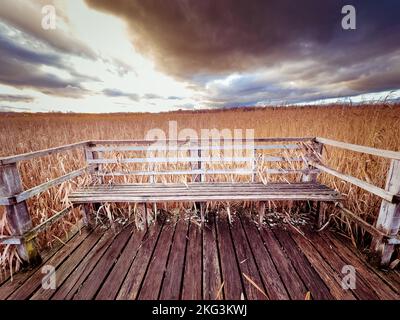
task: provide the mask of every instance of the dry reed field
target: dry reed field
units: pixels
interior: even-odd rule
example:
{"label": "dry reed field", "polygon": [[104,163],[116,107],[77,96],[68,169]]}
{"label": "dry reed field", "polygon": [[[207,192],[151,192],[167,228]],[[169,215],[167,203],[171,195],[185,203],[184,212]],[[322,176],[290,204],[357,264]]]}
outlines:
{"label": "dry reed field", "polygon": [[[143,139],[146,132],[151,129],[160,128],[168,132],[168,121],[177,121],[178,129],[191,128],[198,132],[202,129],[255,129],[255,137],[323,137],[351,143],[396,151],[400,150],[400,105],[389,105],[383,103],[359,106],[341,105],[297,107],[256,108],[198,111],[194,112],[184,111],[154,114],[147,113],[129,114],[34,114],[2,113],[0,119],[0,156],[18,154],[85,140],[102,139]],[[327,165],[344,173],[350,174],[380,187],[384,187],[389,161],[378,157],[327,147],[323,151],[323,159]],[[84,166],[85,160],[82,150],[77,150],[34,159],[20,163],[20,171],[25,190]],[[78,186],[93,183],[88,176],[81,176],[43,193],[29,200],[28,204],[34,225],[44,221],[56,212],[68,205],[67,194]],[[331,176],[321,174],[318,179],[341,192],[346,197],[345,206],[370,223],[374,223],[380,206],[380,198]],[[71,228],[81,218],[78,210],[74,210],[67,217],[40,234],[37,240],[41,249],[48,248],[65,238]],[[331,206],[326,206],[327,214],[336,214],[330,225],[338,227],[358,247],[367,247],[370,238]],[[124,221],[131,218],[140,226],[140,209],[129,205],[102,209],[111,221]],[[20,262],[13,245],[1,245],[0,250],[0,258],[2,273],[20,268]],[[5,212],[1,207],[0,216],[0,235],[9,235]],[[166,207],[173,215],[191,207],[171,205]],[[292,215],[290,205],[280,206],[273,204],[270,210],[283,211]],[[177,176],[166,180],[186,183],[186,176]],[[128,181],[143,181],[144,177],[137,177]],[[247,204],[241,204],[234,208],[239,211],[240,206],[250,208]],[[232,179],[228,175],[217,180]],[[162,170],[161,166],[157,165],[154,170]],[[110,164],[109,171],[115,169]],[[105,181],[113,182],[112,177]]]}

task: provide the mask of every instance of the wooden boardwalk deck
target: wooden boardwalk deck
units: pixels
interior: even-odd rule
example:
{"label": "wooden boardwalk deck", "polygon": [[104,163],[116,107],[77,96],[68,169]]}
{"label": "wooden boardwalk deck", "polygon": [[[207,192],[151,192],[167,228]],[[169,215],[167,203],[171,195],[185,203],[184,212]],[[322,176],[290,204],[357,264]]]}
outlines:
{"label": "wooden boardwalk deck", "polygon": [[[84,230],[74,236],[62,247],[49,253],[44,257],[42,265],[53,265],[56,269],[56,289],[42,289],[42,267],[14,275],[14,281],[0,281],[0,299],[243,299],[304,299],[308,291],[313,299],[400,299],[400,276],[398,271],[387,273],[373,269],[352,249],[347,241],[343,241],[331,232],[318,233],[306,232],[306,237],[291,229],[265,227],[259,230],[247,217],[236,217],[230,226],[226,218],[211,218],[202,230],[194,223],[187,220],[169,221],[162,219],[146,231],[140,232],[129,226],[115,236],[111,230],[104,231],[98,228],[93,231]],[[356,270],[356,289],[343,290],[342,285],[342,267],[351,264]]]}

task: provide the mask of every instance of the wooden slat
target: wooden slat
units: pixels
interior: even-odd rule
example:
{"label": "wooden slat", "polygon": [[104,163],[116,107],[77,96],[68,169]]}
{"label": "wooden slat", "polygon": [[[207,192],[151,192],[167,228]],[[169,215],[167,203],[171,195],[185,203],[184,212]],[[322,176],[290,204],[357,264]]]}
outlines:
{"label": "wooden slat", "polygon": [[[89,250],[98,242],[103,233],[94,231],[89,234],[89,235],[82,243],[57,269],[55,273],[56,279],[56,286],[60,287],[77,266],[82,262],[82,257],[85,257]],[[44,289],[43,287],[40,287],[30,299],[33,300],[47,300],[51,298],[55,292],[55,290]]]}
{"label": "wooden slat", "polygon": [[291,298],[297,300],[304,300],[305,296],[308,291],[295,269],[291,262],[286,255],[282,249],[282,248],[272,232],[268,227],[259,229],[260,233],[264,245],[269,252],[274,262]]}
{"label": "wooden slat", "polygon": [[353,144],[342,142],[324,138],[318,137],[317,136],[316,141],[324,144],[352,151],[383,157],[387,158],[392,159],[400,160],[400,152],[382,149],[380,149],[364,146]]}
{"label": "wooden slat", "polygon": [[[357,271],[357,277],[361,277],[366,284],[377,294],[380,299],[400,300],[400,295],[395,293],[391,287],[387,285],[379,275],[373,270],[368,266],[368,262],[362,260],[357,256],[350,251],[347,247],[342,244],[329,232],[325,232],[322,234],[320,234],[330,247],[334,248],[335,250],[346,263],[353,266]],[[397,289],[400,291],[400,288]]]}
{"label": "wooden slat", "polygon": [[164,227],[164,220],[161,221],[150,228],[149,228],[144,238],[136,256],[128,271],[119,291],[116,299],[121,300],[132,300],[136,299],[145,276],[150,262],[153,256],[154,250],[159,240],[160,233]]}
{"label": "wooden slat", "polygon": [[170,250],[173,239],[176,223],[172,222],[166,224],[161,232],[160,238],[158,243],[155,248],[154,253],[149,264],[147,272],[147,276],[145,277],[137,299],[142,300],[154,300],[158,299],[162,284],[163,279]]}
{"label": "wooden slat", "polygon": [[115,299],[129,269],[135,259],[141,245],[142,245],[142,241],[146,233],[145,231],[133,230],[132,235],[126,247],[121,254],[117,262],[104,282],[96,296],[96,300],[111,300]]}
{"label": "wooden slat", "polygon": [[207,224],[204,224],[202,231],[202,249],[203,255],[202,260],[203,264],[202,273],[202,280],[203,296],[202,294],[204,300],[209,300],[224,299],[224,291],[222,287],[222,279],[221,274],[222,274],[219,257],[218,251],[217,240],[216,219],[214,215],[210,215]]}
{"label": "wooden slat", "polygon": [[45,156],[69,150],[88,145],[88,141],[83,141],[81,142],[57,147],[41,150],[17,155],[5,157],[0,158],[0,164],[3,164],[16,163],[16,162],[28,160],[33,158]]}
{"label": "wooden slat", "polygon": [[393,203],[396,198],[395,194],[373,185],[359,179],[346,174],[341,173],[324,165],[317,163],[314,161],[310,161],[310,164],[324,172],[325,172],[352,184],[357,186],[386,200]]}
{"label": "wooden slat", "polygon": [[62,218],[72,210],[73,206],[70,206],[56,213],[45,221],[34,227],[29,231],[23,235],[23,238],[28,241],[31,240],[35,237],[36,237],[38,233],[44,230],[53,224],[57,221]]}
{"label": "wooden slat", "polygon": [[260,274],[266,288],[266,292],[271,300],[289,300],[290,297],[280,276],[277,270],[280,266],[275,266],[270,254],[262,244],[263,242],[257,229],[254,223],[245,218],[241,217],[241,221],[244,229],[249,241],[250,246],[254,254],[255,259],[260,272]]}
{"label": "wooden slat", "polygon": [[[202,141],[211,141],[211,139],[200,139],[182,140],[167,139],[163,140],[91,140],[90,143],[98,145],[106,145],[141,144],[146,144],[148,145],[157,143],[161,144],[165,144],[170,142],[175,143],[182,144],[190,142],[191,143],[201,144]],[[312,141],[315,137],[275,137],[273,138],[259,138],[251,139],[251,142],[261,143],[262,142],[301,142]],[[229,139],[229,141],[234,143],[237,142],[242,142],[244,143],[249,142],[249,139]]]}
{"label": "wooden slat", "polygon": [[240,220],[234,220],[230,226],[232,239],[234,246],[239,267],[242,277],[244,286],[246,293],[246,297],[250,300],[264,300],[269,299],[265,289],[264,284],[261,279],[259,272],[252,253],[244,233],[242,227]]}
{"label": "wooden slat", "polygon": [[[115,164],[138,163],[172,163],[199,162],[211,162],[209,163],[217,162],[215,163],[224,162],[251,162],[255,158],[251,157],[192,157],[151,157],[147,158],[124,158],[120,159],[112,158],[107,159],[103,158],[101,159],[97,159],[87,160],[87,163],[92,164]],[[268,156],[262,158],[262,162],[289,162],[304,161],[304,159],[300,157],[291,158],[281,157]]]}
{"label": "wooden slat", "polygon": [[51,180],[30,189],[22,192],[15,196],[16,201],[19,202],[23,201],[41,193],[49,189],[50,188],[57,186],[63,183],[64,182],[71,180],[83,174],[90,166],[89,166],[82,168],[69,173],[60,177]]}
{"label": "wooden slat", "polygon": [[[341,272],[344,266],[349,264],[343,260],[339,252],[333,250],[326,244],[325,239],[321,238],[319,234],[312,232],[307,233],[307,238],[312,242],[316,249],[321,255],[325,259],[329,262],[333,269],[339,273],[341,278],[345,275]],[[374,293],[372,288],[368,286],[364,279],[360,275],[357,271],[356,278],[356,289],[350,289],[358,299],[365,300],[376,300],[380,298]]]}
{"label": "wooden slat", "polygon": [[86,300],[93,299],[101,286],[108,273],[112,268],[115,264],[116,260],[127,243],[131,235],[132,230],[128,226],[117,235],[113,240],[111,244],[89,275],[79,288],[72,299],[77,300]]}
{"label": "wooden slat", "polygon": [[[19,300],[28,299],[32,295],[41,287],[42,281],[44,275],[40,268],[21,286],[10,295],[7,299],[14,300]],[[60,264],[64,261],[66,257],[72,253],[77,248],[81,245],[90,233],[91,232],[85,231],[79,235],[71,239],[68,243],[68,245],[64,245],[57,253],[48,260],[46,264],[52,266],[57,269]]]}
{"label": "wooden slat", "polygon": [[206,169],[204,170],[197,169],[193,170],[182,170],[160,171],[124,171],[108,172],[100,171],[95,175],[102,176],[127,176],[131,175],[142,176],[149,176],[172,175],[198,175],[202,174],[211,175],[232,174],[241,175],[248,175],[254,173],[265,173],[270,175],[281,174],[289,174],[304,173],[315,174],[321,172],[318,170],[298,169],[275,169],[257,170],[257,171],[246,169],[226,169],[222,170],[212,169]]}
{"label": "wooden slat", "polygon": [[[181,288],[184,266],[185,255],[187,238],[188,228],[188,222],[181,218],[177,223],[174,238],[171,247],[169,256],[161,289],[159,299],[162,300],[168,299],[169,300],[176,300],[180,299],[181,295]],[[193,276],[191,274],[187,276]]]}
{"label": "wooden slat", "polygon": [[332,294],[330,293],[329,289],[314,269],[311,264],[290,236],[289,232],[279,229],[272,229],[271,229],[285,251],[292,264],[310,292],[312,299],[321,300],[329,300],[333,298]]}
{"label": "wooden slat", "polygon": [[310,262],[321,278],[326,284],[328,286],[333,297],[338,300],[356,300],[355,296],[351,290],[347,290],[342,288],[341,283],[343,278],[343,274],[338,270],[334,269],[328,260],[320,254],[308,239],[304,236],[294,231],[291,235],[294,241],[300,249]]}
{"label": "wooden slat", "polygon": [[67,279],[63,283],[61,286],[59,286],[54,294],[51,298],[53,300],[68,300],[72,299],[74,295],[79,288],[96,265],[97,263],[111,244],[114,238],[110,229],[104,231],[102,230],[95,229],[94,232],[98,232],[102,235],[99,241],[92,247],[86,246],[86,250],[87,254],[83,257],[78,257],[78,267],[74,269],[72,273],[69,274]]}
{"label": "wooden slat", "polygon": [[302,147],[296,144],[276,145],[257,145],[253,144],[249,145],[237,145],[233,144],[213,145],[212,144],[208,145],[201,146],[195,145],[184,145],[180,146],[170,145],[163,145],[155,144],[157,145],[139,146],[110,146],[92,147],[87,150],[94,151],[110,152],[113,151],[179,151],[202,150],[263,150],[273,150],[277,149],[292,150],[302,149],[300,148]]}
{"label": "wooden slat", "polygon": [[[181,298],[184,300],[202,300],[202,231],[200,227],[192,221],[189,226],[186,250],[186,255],[184,269],[182,289]],[[209,266],[207,264],[207,269]]]}
{"label": "wooden slat", "polygon": [[246,299],[245,292],[242,282],[240,271],[236,257],[235,252],[230,234],[229,227],[227,219],[222,217],[223,218],[217,219],[217,225],[218,247],[221,260],[222,280],[223,278],[224,287],[223,287],[225,299],[234,300],[240,300],[242,297]]}

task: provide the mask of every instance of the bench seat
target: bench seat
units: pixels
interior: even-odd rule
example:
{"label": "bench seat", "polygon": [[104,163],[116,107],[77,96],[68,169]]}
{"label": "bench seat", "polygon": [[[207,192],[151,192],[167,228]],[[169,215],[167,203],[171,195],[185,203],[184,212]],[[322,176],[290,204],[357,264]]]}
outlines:
{"label": "bench seat", "polygon": [[98,185],[81,188],[73,192],[69,195],[69,199],[73,204],[88,203],[117,202],[132,202],[136,203],[157,202],[181,202],[228,201],[254,201],[285,200],[336,201],[341,199],[340,193],[326,186],[318,183],[270,183],[266,185],[259,183],[203,183],[173,184],[152,183],[138,184]]}

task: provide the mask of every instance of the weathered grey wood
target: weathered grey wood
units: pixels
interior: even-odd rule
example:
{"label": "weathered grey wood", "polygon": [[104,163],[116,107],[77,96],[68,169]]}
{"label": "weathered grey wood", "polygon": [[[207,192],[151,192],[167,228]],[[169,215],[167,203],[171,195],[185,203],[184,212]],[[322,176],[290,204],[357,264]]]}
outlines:
{"label": "weathered grey wood", "polygon": [[[249,169],[227,169],[223,170],[211,169],[206,170],[182,170],[160,171],[124,171],[108,172],[100,171],[95,175],[104,176],[119,176],[140,175],[147,176],[170,175],[198,175],[200,176],[205,174],[210,175],[228,174],[247,175],[255,173]],[[309,174],[317,174],[321,171],[317,169],[314,170],[304,169],[266,169],[259,172],[275,175],[275,174],[280,175],[278,174],[286,175],[302,173]]]}
{"label": "weathered grey wood", "polygon": [[8,245],[7,244],[19,245],[23,243],[23,237],[21,236],[0,236],[0,244]]}
{"label": "weathered grey wood", "polygon": [[0,164],[9,164],[27,160],[38,157],[46,156],[49,155],[77,148],[84,146],[88,144],[88,141],[85,141],[72,144],[71,144],[58,147],[41,150],[17,155],[0,158]]}
{"label": "weathered grey wood", "polygon": [[93,216],[91,208],[90,203],[93,203],[93,201],[90,202],[82,204],[81,208],[81,212],[83,217],[83,222],[85,226],[89,229],[94,229],[96,224],[95,222],[95,218]]}
{"label": "weathered grey wood", "polygon": [[[168,163],[189,162],[193,162],[197,161],[202,162],[249,162],[253,161],[254,157],[217,157],[211,158],[201,157],[203,158],[195,157],[157,157],[153,158],[135,158],[113,159],[87,159],[87,164],[109,164],[132,163]],[[285,162],[289,161],[294,162],[299,161],[303,161],[303,159],[298,157],[294,158],[276,157],[264,157],[262,160],[265,162]]]}
{"label": "weathered grey wood", "polygon": [[56,213],[45,221],[43,222],[31,229],[22,236],[24,237],[25,241],[29,241],[35,238],[39,232],[43,231],[44,230],[62,218],[72,210],[73,206],[70,206]]}
{"label": "weathered grey wood", "polygon": [[[148,145],[157,143],[160,144],[165,144],[171,142],[181,144],[188,143],[190,140],[184,140],[167,139],[163,140],[91,140],[90,143],[98,145],[110,145],[133,144],[146,144]],[[316,138],[314,137],[284,137],[280,138],[279,137],[275,138],[256,138],[252,140],[255,142],[301,142],[310,141]],[[229,141],[234,142],[242,142],[246,143],[249,140],[242,138],[244,139],[230,139]],[[191,139],[190,142],[201,144],[205,141],[211,141],[206,139],[205,140],[199,139],[195,140]]]}
{"label": "weathered grey wood", "polygon": [[271,183],[267,185],[259,184],[221,184],[191,183],[188,187],[164,184],[162,189],[156,184],[147,186],[143,184],[104,186],[87,187],[71,193],[69,197],[70,201],[77,203],[106,202],[161,202],[168,201],[172,202],[187,201],[199,202],[212,201],[245,200],[257,201],[278,200],[305,200],[328,201],[337,201],[341,196],[335,191],[323,185],[299,183],[295,184],[287,184]]}
{"label": "weathered grey wood", "polygon": [[324,138],[318,137],[315,140],[318,142],[328,145],[352,151],[383,157],[387,158],[392,159],[400,160],[400,152],[382,149],[380,149],[364,146],[353,144],[342,142]]}
{"label": "weathered grey wood", "polygon": [[[377,228],[390,237],[396,237],[399,231],[400,225],[400,203],[392,203],[382,200],[380,211],[377,219],[376,226]],[[380,263],[383,267],[390,263],[391,257],[394,251],[394,244],[384,243],[381,237],[375,237],[372,243],[372,248],[375,253],[379,254],[380,258]],[[385,189],[390,192],[396,194],[400,193],[400,160],[392,160],[386,181],[386,185]]]}
{"label": "weathered grey wood", "polygon": [[179,151],[212,150],[247,150],[251,149],[260,150],[269,150],[282,149],[291,150],[302,149],[299,145],[295,144],[263,145],[236,145],[232,144],[200,146],[196,145],[185,145],[179,146],[157,145],[135,146],[106,146],[90,147],[89,150],[92,151],[101,151],[105,152],[120,151]]}
{"label": "weathered grey wood", "polygon": [[[21,236],[32,228],[32,223],[26,202],[24,201],[13,205],[6,206],[6,212],[12,236]],[[12,164],[0,165],[0,195],[5,197],[15,195],[23,191],[22,183],[16,163],[10,163]],[[20,257],[26,264],[33,265],[40,263],[41,259],[36,247],[35,243],[32,239],[31,241],[23,241],[23,243],[17,246],[17,250]]]}
{"label": "weathered grey wood", "polygon": [[324,172],[328,173],[332,175],[359,187],[384,199],[391,203],[397,201],[397,197],[396,193],[390,192],[359,179],[346,174],[341,173],[324,165],[318,163],[314,161],[311,161],[310,164]]}
{"label": "weathered grey wood", "polygon": [[259,210],[258,208],[259,214],[259,226],[262,226],[263,224],[265,211],[266,207],[266,203],[263,201],[259,203]]}
{"label": "weathered grey wood", "polygon": [[23,201],[41,193],[47,190],[52,187],[62,184],[62,183],[75,178],[83,174],[86,170],[91,168],[91,166],[87,166],[87,167],[82,168],[69,173],[60,177],[56,178],[37,186],[30,189],[22,192],[19,194],[15,196],[16,201],[19,202]]}
{"label": "weathered grey wood", "polygon": [[320,159],[322,158],[323,144],[318,142],[313,141],[311,144],[311,150],[308,150],[307,154],[305,155],[306,159],[305,169],[309,169],[309,172],[305,172],[302,177],[302,182],[316,182],[317,180],[318,172],[313,172],[314,167],[308,163],[306,163],[310,160],[312,160],[319,161],[318,156]]}

